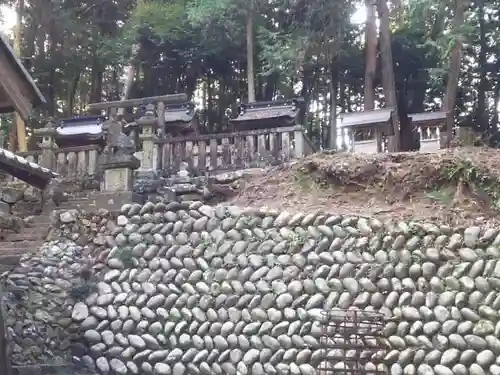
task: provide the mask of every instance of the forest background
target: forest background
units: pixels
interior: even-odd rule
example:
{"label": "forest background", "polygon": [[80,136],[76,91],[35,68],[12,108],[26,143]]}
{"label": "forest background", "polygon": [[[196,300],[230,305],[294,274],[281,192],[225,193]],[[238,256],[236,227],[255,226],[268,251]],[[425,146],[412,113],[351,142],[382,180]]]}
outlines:
{"label": "forest background", "polygon": [[[120,99],[124,84],[124,68],[134,66],[134,78],[129,94],[131,98],[186,92],[200,110],[203,133],[228,132],[228,107],[235,115],[238,104],[249,101],[270,100],[300,96],[304,98],[308,111],[305,123],[307,134],[317,147],[336,147],[338,113],[396,105],[403,124],[406,114],[425,111],[446,111],[453,114],[449,127],[465,124],[472,126],[494,145],[498,137],[500,85],[500,0],[396,0],[391,3],[381,0],[209,0],[30,0],[2,1],[5,27],[9,28],[16,9],[22,17],[21,40],[21,57],[47,100],[47,105],[39,109],[26,125],[28,134],[45,123],[48,117],[64,118],[84,114],[88,103]],[[0,126],[8,136],[13,118],[3,115]],[[409,133],[402,127],[402,144]],[[32,138],[30,148],[36,144]]]}

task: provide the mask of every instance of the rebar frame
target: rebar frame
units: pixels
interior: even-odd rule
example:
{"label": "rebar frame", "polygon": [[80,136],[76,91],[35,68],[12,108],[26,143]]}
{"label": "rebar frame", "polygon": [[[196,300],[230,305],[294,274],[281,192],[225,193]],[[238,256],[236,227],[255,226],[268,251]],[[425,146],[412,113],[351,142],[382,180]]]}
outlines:
{"label": "rebar frame", "polygon": [[318,375],[386,375],[387,369],[381,363],[387,350],[386,341],[383,336],[384,316],[374,311],[367,311],[356,309],[334,309],[322,312],[321,325],[322,334],[320,338],[320,344],[322,349],[321,362],[318,368]]}

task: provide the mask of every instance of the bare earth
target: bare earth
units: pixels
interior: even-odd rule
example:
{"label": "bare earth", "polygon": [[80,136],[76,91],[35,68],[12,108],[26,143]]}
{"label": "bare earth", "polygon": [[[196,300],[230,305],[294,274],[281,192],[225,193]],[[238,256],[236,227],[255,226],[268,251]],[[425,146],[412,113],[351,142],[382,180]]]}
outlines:
{"label": "bare earth", "polygon": [[494,225],[500,224],[500,150],[483,148],[454,148],[434,153],[405,153],[370,155],[343,153],[331,154],[319,153],[289,164],[264,170],[253,170],[245,175],[245,180],[240,183],[239,195],[231,200],[230,204],[258,207],[266,207],[293,212],[303,211],[307,212],[318,211],[336,214],[376,217],[380,219],[431,221],[451,225],[485,224]]}

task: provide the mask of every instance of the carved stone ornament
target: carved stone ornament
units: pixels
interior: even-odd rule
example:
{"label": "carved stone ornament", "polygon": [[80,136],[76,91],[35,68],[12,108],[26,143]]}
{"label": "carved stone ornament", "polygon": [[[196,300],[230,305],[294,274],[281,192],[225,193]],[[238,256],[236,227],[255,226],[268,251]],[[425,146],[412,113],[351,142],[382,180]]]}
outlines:
{"label": "carved stone ornament", "polygon": [[136,151],[136,145],[133,136],[128,136],[123,133],[123,125],[120,121],[112,120],[110,119],[103,123],[103,132],[106,142],[105,148],[103,152],[107,154],[108,158],[118,157],[129,156],[133,155]]}

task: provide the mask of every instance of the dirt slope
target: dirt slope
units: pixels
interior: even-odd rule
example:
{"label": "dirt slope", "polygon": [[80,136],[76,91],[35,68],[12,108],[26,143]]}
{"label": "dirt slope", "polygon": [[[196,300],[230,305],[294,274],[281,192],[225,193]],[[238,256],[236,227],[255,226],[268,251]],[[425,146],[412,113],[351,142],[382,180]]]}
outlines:
{"label": "dirt slope", "polygon": [[264,206],[292,212],[318,210],[336,213],[399,219],[430,220],[453,225],[479,224],[500,222],[500,150],[483,148],[455,148],[433,153],[405,153],[370,155],[343,153],[331,154],[319,153],[290,164],[264,170],[254,171],[240,184],[239,195],[229,203],[250,206]]}

